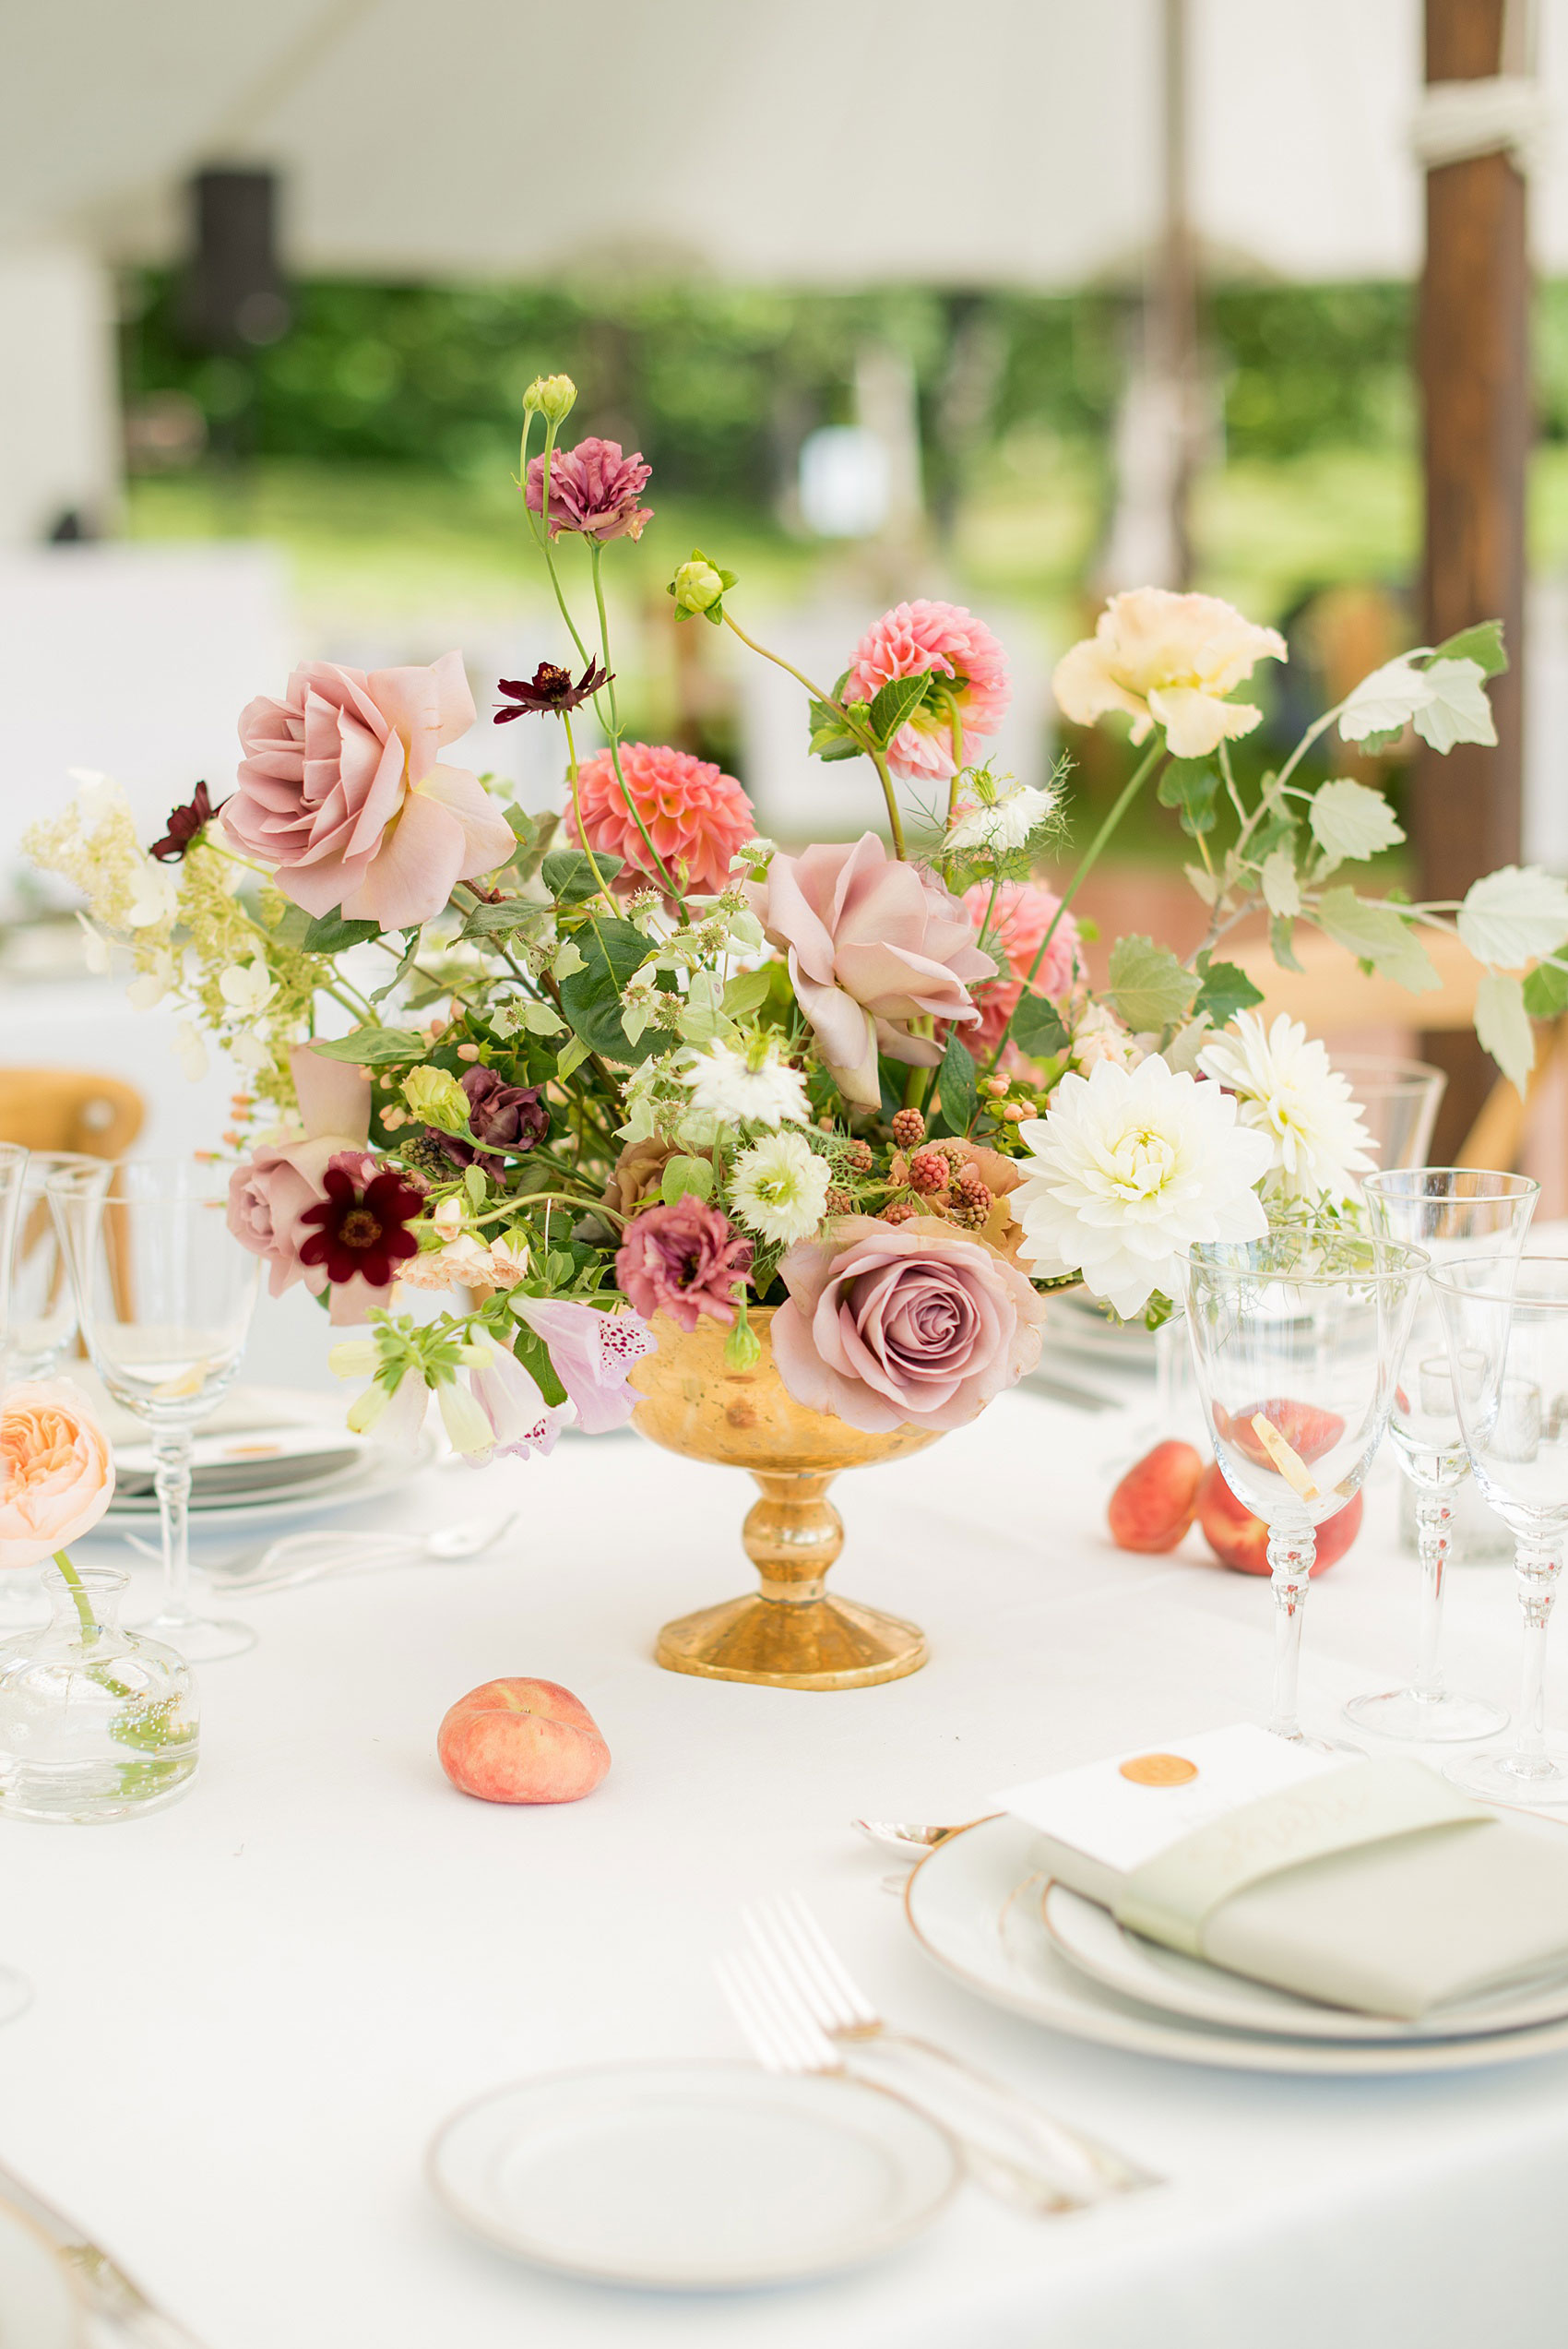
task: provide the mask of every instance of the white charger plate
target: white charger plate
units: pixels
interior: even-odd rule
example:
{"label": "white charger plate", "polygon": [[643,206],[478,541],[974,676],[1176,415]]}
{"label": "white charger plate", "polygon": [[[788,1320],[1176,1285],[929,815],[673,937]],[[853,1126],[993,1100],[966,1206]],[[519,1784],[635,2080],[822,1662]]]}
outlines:
{"label": "white charger plate", "polygon": [[88,2338],[83,2305],[73,2279],[53,2245],[36,2225],[8,2203],[0,2202],[0,2344],[18,2349],[85,2349]]}
{"label": "white charger plate", "polygon": [[1332,2007],[1237,1974],[1163,1946],[1122,1926],[1108,1911],[1054,1880],[1047,1884],[1042,1900],[1045,1927],[1061,1954],[1092,1978],[1147,2006],[1239,2030],[1298,2039],[1407,2044],[1475,2036],[1568,2019],[1568,1968],[1523,1988],[1514,1986],[1453,2005],[1414,2022]]}
{"label": "white charger plate", "polygon": [[[280,1489],[275,1484],[263,1492],[234,1491],[191,1503],[190,1517],[193,1537],[201,1531],[276,1525],[295,1517],[383,1498],[423,1471],[437,1455],[437,1437],[427,1427],[411,1446],[398,1448],[369,1442],[362,1457],[324,1476],[303,1477],[298,1485]],[[101,1523],[108,1531],[139,1530],[159,1520],[156,1498],[113,1503]]]}
{"label": "white charger plate", "polygon": [[1229,2027],[1148,2007],[1084,1973],[1056,1948],[1043,1920],[1043,1894],[1049,1878],[1032,1864],[1036,1830],[1004,1815],[956,1831],[930,1853],[913,1872],[904,1894],[908,1920],[921,1948],[944,1970],[987,2000],[1068,2035],[1126,2050],[1229,2069],[1325,2075],[1394,2075],[1470,2069],[1568,2051],[1568,2020],[1464,2038],[1404,2041],[1305,2040]]}
{"label": "white charger plate", "polygon": [[455,2216],[486,2239],[535,2263],[583,2279],[669,2290],[727,2290],[792,2283],[856,2266],[893,2250],[931,2222],[956,2189],[959,2161],[947,2134],[894,2095],[838,2076],[774,2076],[745,2065],[691,2062],[605,2067],[545,2076],[493,2093],[454,2115],[432,2142],[427,2169],[433,2190]]}

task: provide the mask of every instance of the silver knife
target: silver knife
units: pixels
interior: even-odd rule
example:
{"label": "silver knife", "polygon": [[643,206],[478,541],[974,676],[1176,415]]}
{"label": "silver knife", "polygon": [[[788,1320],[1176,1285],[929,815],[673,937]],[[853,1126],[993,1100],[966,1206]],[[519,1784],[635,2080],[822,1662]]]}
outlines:
{"label": "silver knife", "polygon": [[141,2349],[203,2349],[203,2345],[187,2330],[156,2307],[137,2283],[112,2256],[92,2241],[72,2222],[4,2165],[0,2165],[0,2199],[7,2201],[42,2231],[58,2250],[65,2266],[79,2283],[93,2311],[117,2324],[127,2338]]}

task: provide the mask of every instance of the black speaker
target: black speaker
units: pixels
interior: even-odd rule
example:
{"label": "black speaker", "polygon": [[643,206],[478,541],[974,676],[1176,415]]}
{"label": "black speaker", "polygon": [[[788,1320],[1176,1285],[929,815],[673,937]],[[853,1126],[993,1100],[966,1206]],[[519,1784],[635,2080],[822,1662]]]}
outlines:
{"label": "black speaker", "polygon": [[197,173],[192,181],[193,249],[182,303],[182,326],[187,340],[197,349],[237,354],[279,340],[291,324],[291,312],[279,262],[277,234],[279,181],[276,173],[265,170],[213,169]]}

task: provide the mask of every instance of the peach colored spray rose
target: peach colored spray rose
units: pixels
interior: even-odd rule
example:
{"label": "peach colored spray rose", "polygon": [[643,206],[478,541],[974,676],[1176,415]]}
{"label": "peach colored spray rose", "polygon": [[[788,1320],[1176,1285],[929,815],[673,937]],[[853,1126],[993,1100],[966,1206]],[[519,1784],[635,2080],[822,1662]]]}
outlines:
{"label": "peach colored spray rose", "polygon": [[[1012,694],[1004,650],[990,630],[965,608],[921,598],[897,606],[875,622],[859,642],[841,699],[873,701],[881,687],[894,679],[932,673],[950,681],[962,731],[965,764],[973,761],[975,745],[997,732]],[[951,715],[944,698],[939,696],[927,702],[896,733],[886,749],[890,771],[904,780],[950,779],[956,771]]]}
{"label": "peach colored spray rose", "polygon": [[788,1389],[797,1401],[869,1432],[885,1432],[905,1424],[945,1432],[967,1423],[1039,1361],[1045,1306],[1026,1276],[982,1242],[961,1237],[943,1220],[919,1215],[894,1227],[876,1218],[850,1216],[837,1220],[826,1239],[800,1242],[785,1255],[778,1268],[790,1295],[773,1318],[771,1337],[774,1357]]}
{"label": "peach colored spray rose", "polygon": [[993,963],[976,947],[974,930],[963,909],[925,871],[889,856],[882,841],[869,831],[852,845],[813,845],[797,857],[775,854],[764,880],[747,885],[750,902],[772,944],[788,953],[790,982],[846,1100],[870,1107],[880,1102],[877,1048],[904,1064],[938,1066],[943,1048],[929,1038],[912,1034],[908,1023],[924,1014],[972,1027],[980,1018],[968,992],[970,984],[993,975]]}
{"label": "peach colored spray rose", "polygon": [[467,733],[477,716],[458,655],[452,651],[432,665],[365,673],[327,662],[303,663],[289,679],[285,700],[258,696],[242,713],[239,731],[245,756],[221,819],[235,845],[273,868],[281,892],[317,916],[340,906],[347,919],[376,920],[385,930],[422,924],[443,909],[455,884],[497,867],[511,854],[515,839],[499,808],[471,772],[438,764],[437,751]]}
{"label": "peach colored spray rose", "polygon": [[21,1383],[6,1390],[0,1422],[0,1569],[30,1568],[87,1533],[105,1514],[113,1495],[115,1479],[112,1450],[77,1389],[65,1379]]}
{"label": "peach colored spray rose", "polygon": [[1222,740],[1244,737],[1260,722],[1262,712],[1256,706],[1232,703],[1225,698],[1262,658],[1287,659],[1286,642],[1277,631],[1253,624],[1228,603],[1211,596],[1145,588],[1112,596],[1099,617],[1094,637],[1074,645],[1056,666],[1052,683],[1057,701],[1068,720],[1087,726],[1109,710],[1121,709],[1132,717],[1131,740],[1139,745],[1157,722],[1165,729],[1167,747],[1178,758],[1209,756]]}
{"label": "peach colored spray rose", "polygon": [[[622,774],[642,823],[671,877],[689,891],[718,894],[727,885],[732,855],[756,832],[752,804],[740,783],[712,763],[668,747],[629,743],[620,746]],[[577,793],[589,847],[624,859],[624,868],[614,885],[622,892],[659,881],[636,817],[628,807],[608,749],[585,759],[578,771]],[[569,798],[564,812],[564,837],[581,844],[575,806]]]}

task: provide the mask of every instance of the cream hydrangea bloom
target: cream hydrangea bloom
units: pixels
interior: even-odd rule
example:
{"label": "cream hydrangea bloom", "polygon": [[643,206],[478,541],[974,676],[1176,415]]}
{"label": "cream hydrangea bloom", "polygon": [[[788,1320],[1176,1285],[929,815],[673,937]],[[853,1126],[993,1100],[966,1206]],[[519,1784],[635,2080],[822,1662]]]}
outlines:
{"label": "cream hydrangea bloom", "polygon": [[1160,1055],[1150,1055],[1130,1071],[1105,1058],[1086,1077],[1069,1073],[1063,1079],[1045,1119],[1024,1122],[1017,1130],[1032,1155],[1024,1162],[1026,1178],[1008,1201],[1024,1232],[1017,1252],[1041,1279],[1079,1271],[1087,1287],[1125,1318],[1140,1313],[1157,1290],[1171,1293],[1181,1255],[1198,1241],[1250,1239],[1266,1232],[1267,1217],[1254,1186],[1268,1171],[1273,1153],[1270,1139],[1240,1124],[1237,1101],[1218,1084],[1171,1070]]}
{"label": "cream hydrangea bloom", "polygon": [[1259,723],[1262,713],[1256,706],[1232,703],[1224,698],[1263,658],[1287,659],[1286,642],[1277,631],[1253,624],[1218,597],[1145,588],[1112,596],[1098,621],[1095,636],[1074,646],[1056,665],[1052,683],[1058,704],[1069,721],[1087,725],[1110,710],[1123,710],[1132,717],[1131,741],[1141,744],[1155,723],[1164,727],[1169,749],[1177,757],[1206,757],[1224,740],[1246,735]]}
{"label": "cream hydrangea bloom", "polygon": [[1281,1012],[1267,1029],[1255,1012],[1242,1010],[1226,1031],[1199,1054],[1199,1067],[1238,1096],[1241,1123],[1267,1137],[1271,1147],[1270,1189],[1286,1199],[1343,1198],[1352,1190],[1354,1178],[1372,1171],[1376,1163],[1372,1136],[1363,1124],[1348,1079],[1332,1067],[1325,1046]]}

